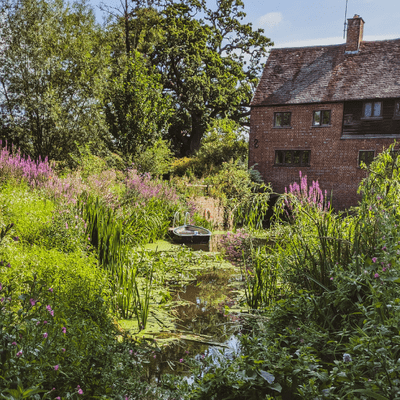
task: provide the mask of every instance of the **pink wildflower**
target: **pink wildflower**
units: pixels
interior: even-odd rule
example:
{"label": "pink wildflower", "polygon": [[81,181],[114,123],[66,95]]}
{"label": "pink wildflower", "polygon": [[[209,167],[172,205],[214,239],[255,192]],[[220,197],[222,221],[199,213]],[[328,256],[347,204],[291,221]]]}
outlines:
{"label": "pink wildflower", "polygon": [[37,300],[35,300],[32,298],[31,297],[30,302],[31,306],[34,306],[36,304]]}
{"label": "pink wildflower", "polygon": [[48,291],[53,292],[53,288],[51,286],[48,290]]}
{"label": "pink wildflower", "polygon": [[382,270],[384,273],[386,271],[386,267],[383,267]]}
{"label": "pink wildflower", "polygon": [[377,258],[375,257],[374,258],[373,256],[372,261],[374,264],[377,260]]}
{"label": "pink wildflower", "polygon": [[16,346],[18,344],[15,342],[16,341],[12,342],[12,345]]}
{"label": "pink wildflower", "polygon": [[181,364],[183,361],[182,357],[179,361]]}
{"label": "pink wildflower", "polygon": [[66,331],[66,327],[62,327],[62,331],[65,335]]}
{"label": "pink wildflower", "polygon": [[379,274],[377,273],[375,273],[374,277],[377,278],[379,278]]}
{"label": "pink wildflower", "polygon": [[58,371],[57,370],[59,369],[59,365],[55,365],[54,368],[54,370]]}
{"label": "pink wildflower", "polygon": [[21,349],[20,351],[16,353],[17,358],[18,357],[22,356],[22,352],[23,353]]}
{"label": "pink wildflower", "polygon": [[64,348],[62,348],[62,351],[65,352],[67,350]]}
{"label": "pink wildflower", "polygon": [[78,390],[78,394],[83,394],[83,390],[79,388]]}
{"label": "pink wildflower", "polygon": [[44,338],[47,338],[48,336],[47,332],[46,331],[43,335]]}

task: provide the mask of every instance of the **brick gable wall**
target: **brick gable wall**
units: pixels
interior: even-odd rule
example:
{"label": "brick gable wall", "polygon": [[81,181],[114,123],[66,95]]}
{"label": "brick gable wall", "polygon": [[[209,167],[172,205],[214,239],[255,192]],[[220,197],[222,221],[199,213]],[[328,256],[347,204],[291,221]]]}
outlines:
{"label": "brick gable wall", "polygon": [[[249,166],[256,164],[265,182],[271,182],[275,192],[282,193],[289,184],[299,180],[299,171],[308,176],[309,184],[314,180],[318,180],[321,188],[332,194],[333,206],[337,209],[343,209],[356,205],[360,198],[357,192],[360,181],[366,176],[366,172],[358,168],[358,156],[360,150],[374,150],[376,155],[393,143],[393,139],[378,138],[370,139],[345,139],[341,138],[343,121],[343,103],[323,103],[319,104],[252,107],[249,143]],[[275,165],[275,150],[311,150],[310,167],[292,167]],[[312,127],[313,110],[331,110],[331,127]],[[273,128],[274,112],[284,112],[291,111],[291,128]]]}

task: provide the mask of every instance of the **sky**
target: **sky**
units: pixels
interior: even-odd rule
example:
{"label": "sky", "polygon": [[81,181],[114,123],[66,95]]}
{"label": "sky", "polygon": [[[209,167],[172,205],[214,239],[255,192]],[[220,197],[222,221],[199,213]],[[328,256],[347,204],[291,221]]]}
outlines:
{"label": "sky", "polygon": [[[263,28],[265,36],[269,37],[274,43],[274,48],[337,44],[344,43],[343,32],[345,18],[346,0],[244,0],[244,11],[247,15],[245,22],[251,22],[255,28]],[[364,29],[364,40],[380,40],[400,38],[400,0],[348,0],[347,11],[347,18],[351,18],[356,14],[360,15],[365,22]],[[101,1],[109,5],[118,6],[119,0],[88,0],[96,8]],[[97,8],[96,17],[100,23],[102,19],[101,12]],[[209,8],[214,8],[215,1],[208,0]]]}

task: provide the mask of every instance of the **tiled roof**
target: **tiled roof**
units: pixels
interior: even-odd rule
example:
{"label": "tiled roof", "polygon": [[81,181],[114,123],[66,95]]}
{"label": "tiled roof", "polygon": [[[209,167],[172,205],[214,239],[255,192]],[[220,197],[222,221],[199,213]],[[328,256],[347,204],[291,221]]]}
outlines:
{"label": "tiled roof", "polygon": [[361,42],[359,51],[355,54],[345,54],[345,44],[325,46],[279,49],[273,49],[269,56],[260,81],[251,104],[252,106],[311,103],[366,99],[400,97],[400,39],[369,42]]}

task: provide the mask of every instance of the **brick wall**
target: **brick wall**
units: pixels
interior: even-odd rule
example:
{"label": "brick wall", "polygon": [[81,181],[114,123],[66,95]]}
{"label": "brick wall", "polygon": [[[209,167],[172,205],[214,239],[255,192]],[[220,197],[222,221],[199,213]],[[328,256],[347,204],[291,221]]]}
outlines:
{"label": "brick wall", "polygon": [[[265,182],[271,182],[275,192],[282,193],[289,184],[299,180],[299,171],[307,175],[309,184],[313,180],[318,180],[321,188],[328,191],[329,195],[332,191],[333,205],[336,209],[344,209],[357,204],[361,197],[356,192],[360,182],[367,174],[358,167],[358,156],[360,150],[373,150],[377,154],[393,143],[393,139],[376,138],[360,139],[341,139],[343,115],[343,103],[329,103],[324,104],[254,107],[251,111],[251,118],[249,150],[249,166],[259,164],[256,168],[260,171]],[[292,167],[275,165],[275,150],[283,150],[285,149],[311,150],[310,167]],[[331,109],[331,127],[312,127],[313,110]],[[291,128],[273,128],[274,112],[291,111]]]}

